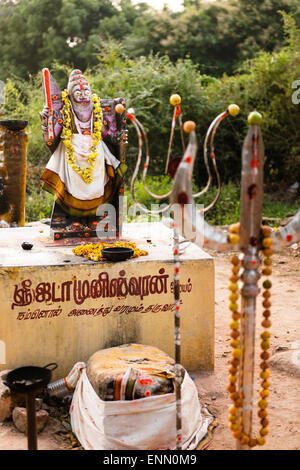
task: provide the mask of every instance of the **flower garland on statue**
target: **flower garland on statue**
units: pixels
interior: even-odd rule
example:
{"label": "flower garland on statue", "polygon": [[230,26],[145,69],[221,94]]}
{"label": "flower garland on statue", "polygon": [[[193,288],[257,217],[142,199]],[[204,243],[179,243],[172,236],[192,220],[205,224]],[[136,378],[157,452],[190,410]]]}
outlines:
{"label": "flower garland on statue", "polygon": [[95,94],[92,95],[92,100],[94,104],[93,111],[94,119],[93,126],[92,143],[88,159],[89,166],[83,168],[77,165],[73,146],[71,140],[72,135],[71,124],[71,109],[67,90],[62,92],[62,100],[64,104],[62,111],[64,118],[62,135],[64,144],[66,149],[66,158],[68,163],[75,172],[88,184],[92,183],[93,179],[92,176],[92,172],[95,166],[95,162],[98,155],[97,148],[102,137],[101,130],[103,125],[102,120],[102,111],[100,103],[100,98]]}

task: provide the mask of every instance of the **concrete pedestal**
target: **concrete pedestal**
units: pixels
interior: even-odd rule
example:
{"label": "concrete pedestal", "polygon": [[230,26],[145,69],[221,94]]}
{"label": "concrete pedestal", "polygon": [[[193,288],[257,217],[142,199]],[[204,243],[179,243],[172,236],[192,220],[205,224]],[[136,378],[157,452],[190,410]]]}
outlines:
{"label": "concrete pedestal", "polygon": [[[118,263],[100,262],[96,263],[74,255],[70,246],[48,246],[50,239],[48,226],[38,223],[31,227],[0,229],[0,370],[28,365],[44,366],[52,362],[57,362],[59,367],[53,374],[54,379],[66,375],[77,361],[86,361],[97,350],[132,342],[155,346],[174,357],[174,318],[172,232],[162,224],[124,224],[123,237],[136,243],[139,248],[147,250],[150,255]],[[214,266],[213,259],[192,243],[183,254],[180,275],[181,290],[182,364],[188,370],[212,370],[214,366]],[[33,243],[32,250],[26,251],[20,246],[25,241]]]}

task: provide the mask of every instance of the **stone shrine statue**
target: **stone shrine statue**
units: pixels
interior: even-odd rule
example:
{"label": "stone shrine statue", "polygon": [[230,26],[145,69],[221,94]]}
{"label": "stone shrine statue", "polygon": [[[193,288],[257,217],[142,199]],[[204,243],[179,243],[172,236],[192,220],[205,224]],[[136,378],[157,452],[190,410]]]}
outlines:
{"label": "stone shrine statue", "polygon": [[43,79],[45,106],[40,114],[42,122],[42,129],[44,140],[48,148],[54,152],[42,174],[43,188],[53,194],[55,199],[51,221],[51,227],[54,231],[55,239],[71,237],[89,237],[96,236],[95,228],[103,215],[99,217],[99,207],[105,203],[109,203],[116,206],[117,215],[116,220],[116,237],[120,232],[118,198],[122,190],[122,180],[126,169],[125,162],[125,147],[127,140],[125,109],[125,101],[121,98],[114,100],[101,100],[96,94],[92,94],[90,86],[87,80],[80,70],[73,70],[70,75],[67,90],[61,92],[57,84],[47,69],[43,69]]}

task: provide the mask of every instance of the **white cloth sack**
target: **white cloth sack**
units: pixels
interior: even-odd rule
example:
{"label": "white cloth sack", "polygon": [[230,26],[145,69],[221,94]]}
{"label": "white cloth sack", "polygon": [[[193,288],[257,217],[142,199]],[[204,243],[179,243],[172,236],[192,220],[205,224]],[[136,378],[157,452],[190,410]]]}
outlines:
{"label": "white cloth sack", "polygon": [[77,362],[73,367],[66,378],[68,385],[74,389],[76,388],[76,385],[78,381],[81,374],[81,370],[85,368],[86,366],[87,365],[83,362]]}
{"label": "white cloth sack", "polygon": [[[88,379],[86,372],[86,368],[82,368],[80,376],[76,386],[70,410],[72,430],[85,450],[176,450],[176,404],[175,393],[154,396],[141,399],[124,401],[103,401],[99,398]],[[209,425],[213,422],[213,417],[205,408],[201,409],[195,384],[186,371],[182,386],[182,450],[193,450],[204,437],[207,433]]]}

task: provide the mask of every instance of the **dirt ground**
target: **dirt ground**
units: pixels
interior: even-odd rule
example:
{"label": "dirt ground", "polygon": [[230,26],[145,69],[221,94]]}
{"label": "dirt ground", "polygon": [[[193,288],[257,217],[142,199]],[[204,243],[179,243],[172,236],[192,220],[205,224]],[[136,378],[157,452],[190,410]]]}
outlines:
{"label": "dirt ground", "polygon": [[[191,372],[198,389],[201,403],[206,404],[208,408],[218,419],[218,426],[215,431],[209,450],[235,450],[236,444],[227,425],[228,408],[230,403],[226,389],[231,350],[230,343],[229,327],[230,315],[228,309],[228,278],[230,269],[229,254],[219,254],[211,253],[215,260],[215,287],[216,291],[215,306],[215,368],[213,372]],[[273,355],[300,340],[300,251],[289,250],[287,254],[274,256],[273,270],[272,307],[271,347]],[[300,377],[293,376],[287,369],[284,373],[271,367],[271,384],[269,402],[269,432],[266,445],[261,449],[272,450],[300,450]],[[70,432],[66,423],[51,413],[51,417],[44,431],[38,435],[38,449],[58,450],[77,449],[76,443],[72,444],[68,436]],[[27,449],[27,439],[24,434],[17,431],[11,421],[0,424],[0,450]],[[260,330],[261,307],[258,307],[257,320],[256,363],[259,363],[260,342],[259,338]],[[258,400],[259,382],[258,378],[259,372],[256,368],[255,404]],[[255,411],[253,428],[255,433],[259,428]]]}
{"label": "dirt ground", "polygon": [[[228,428],[228,407],[231,403],[226,390],[231,352],[229,329],[228,325],[230,317],[228,310],[228,274],[230,270],[229,254],[212,254],[215,258],[216,297],[215,314],[215,369],[213,373],[200,373],[194,374],[202,403],[206,403],[210,411],[217,417],[219,424],[215,432],[213,441],[209,448],[211,450],[230,450],[236,448],[236,442]],[[290,249],[288,254],[280,255],[274,255],[273,261],[271,322],[271,353],[276,354],[284,348],[289,348],[295,342],[300,340],[300,252]],[[269,433],[264,447],[255,449],[276,450],[300,450],[300,377],[293,376],[287,369],[284,373],[271,367],[269,406]],[[256,342],[256,364],[260,363],[260,339],[262,311],[260,297],[258,301]],[[259,371],[256,367],[255,374],[256,380],[255,394],[255,405],[259,396],[260,383],[258,379]],[[257,413],[255,407],[253,431],[255,435],[259,430],[259,423],[256,418]]]}

